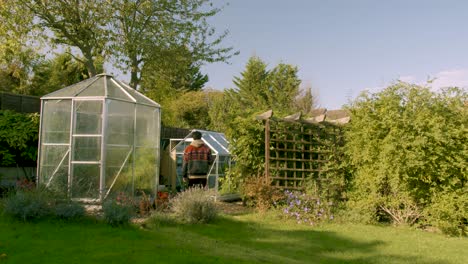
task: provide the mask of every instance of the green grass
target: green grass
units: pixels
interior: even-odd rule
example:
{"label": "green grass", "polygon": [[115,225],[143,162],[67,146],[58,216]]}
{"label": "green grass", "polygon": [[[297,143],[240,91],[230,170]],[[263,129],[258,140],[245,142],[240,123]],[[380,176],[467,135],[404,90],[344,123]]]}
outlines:
{"label": "green grass", "polygon": [[198,225],[181,224],[163,220],[148,222],[145,227],[133,226],[113,228],[99,221],[89,219],[76,222],[66,222],[55,220],[46,220],[35,223],[25,223],[0,216],[0,263],[174,263],[413,263],[468,263],[468,238],[451,238],[438,234],[405,228],[343,224],[329,224],[318,227],[299,225],[276,218],[270,215],[246,214],[234,216],[223,216],[214,223]]}

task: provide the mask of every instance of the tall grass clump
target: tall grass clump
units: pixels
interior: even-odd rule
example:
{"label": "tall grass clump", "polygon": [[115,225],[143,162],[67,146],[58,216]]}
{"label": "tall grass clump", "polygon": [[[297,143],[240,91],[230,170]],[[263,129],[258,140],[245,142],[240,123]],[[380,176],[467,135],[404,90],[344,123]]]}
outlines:
{"label": "tall grass clump", "polygon": [[218,212],[213,198],[214,192],[205,189],[201,187],[192,187],[180,193],[172,199],[171,203],[171,207],[177,217],[181,220],[190,223],[207,223],[213,221],[217,216]]}

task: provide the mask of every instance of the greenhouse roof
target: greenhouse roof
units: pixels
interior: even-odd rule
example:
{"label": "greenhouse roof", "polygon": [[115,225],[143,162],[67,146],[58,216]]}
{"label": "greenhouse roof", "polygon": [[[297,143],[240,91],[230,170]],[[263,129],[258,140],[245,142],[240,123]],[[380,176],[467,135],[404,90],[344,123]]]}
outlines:
{"label": "greenhouse roof", "polygon": [[115,79],[113,76],[105,74],[100,74],[93,77],[43,96],[41,99],[68,99],[77,98],[98,99],[108,98],[130,102],[139,104],[143,104],[155,107],[160,107],[160,105],[137,91],[126,84]]}
{"label": "greenhouse roof", "polygon": [[225,135],[222,133],[212,131],[198,130],[192,130],[184,139],[184,141],[188,141],[192,140],[192,134],[193,132],[198,131],[202,133],[202,139],[205,143],[212,150],[218,155],[222,156],[226,156],[230,155],[228,148],[229,143],[226,139]]}

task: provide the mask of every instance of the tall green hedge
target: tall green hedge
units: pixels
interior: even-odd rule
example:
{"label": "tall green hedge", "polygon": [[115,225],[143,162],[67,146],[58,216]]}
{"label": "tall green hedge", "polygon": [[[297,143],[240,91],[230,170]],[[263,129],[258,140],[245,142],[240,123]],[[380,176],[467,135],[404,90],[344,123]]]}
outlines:
{"label": "tall green hedge", "polygon": [[346,132],[346,152],[353,174],[353,182],[348,205],[353,215],[367,222],[386,220],[399,224],[428,223],[441,227],[441,223],[452,233],[466,233],[468,214],[467,194],[468,190],[468,95],[466,91],[456,88],[450,88],[435,92],[426,87],[399,82],[378,93],[361,95],[350,107],[352,120]]}

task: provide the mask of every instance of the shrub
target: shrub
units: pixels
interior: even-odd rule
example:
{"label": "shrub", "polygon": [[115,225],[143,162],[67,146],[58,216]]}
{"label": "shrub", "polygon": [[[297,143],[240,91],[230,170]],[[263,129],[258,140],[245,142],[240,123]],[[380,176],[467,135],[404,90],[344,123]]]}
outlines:
{"label": "shrub", "polygon": [[171,207],[177,217],[184,221],[191,223],[206,223],[210,222],[216,218],[217,214],[217,209],[213,197],[214,193],[213,192],[200,187],[192,187],[180,193],[172,199],[171,203]]}
{"label": "shrub", "polygon": [[435,196],[430,206],[427,207],[424,213],[426,221],[428,224],[438,228],[444,233],[457,236],[466,236],[468,233],[468,187],[465,187],[465,190],[460,190],[456,192],[450,191],[445,191],[440,193]]}
{"label": "shrub", "polygon": [[[348,207],[357,216],[366,216],[366,221],[391,221],[396,224],[411,224],[417,222],[425,208],[433,208],[429,211],[440,212],[430,215],[434,217],[443,217],[444,208],[436,209],[433,195],[445,190],[452,192],[461,191],[468,180],[466,171],[468,156],[468,139],[466,135],[466,125],[468,121],[467,107],[468,93],[458,88],[446,88],[434,93],[430,88],[399,82],[375,94],[362,94],[350,107],[352,121],[347,125],[345,134],[346,142],[345,150],[350,164],[349,170],[353,172],[353,181],[350,187]],[[457,225],[458,219],[444,217],[445,221],[455,221],[450,225]],[[445,201],[439,204],[445,206]]]}
{"label": "shrub", "polygon": [[77,202],[71,201],[69,200],[64,202],[58,203],[55,206],[55,216],[61,219],[75,219],[83,217],[85,214],[85,209],[83,205]]}
{"label": "shrub", "polygon": [[105,221],[112,226],[119,226],[123,225],[128,224],[134,215],[135,214],[134,210],[134,206],[130,203],[124,203],[111,199],[109,199],[103,203],[102,207]]}
{"label": "shrub", "polygon": [[10,215],[21,220],[26,221],[38,219],[48,215],[51,213],[50,204],[51,206],[51,200],[47,193],[39,190],[34,190],[30,191],[18,191],[12,194],[6,198],[4,206],[4,212],[8,215]]}
{"label": "shrub", "polygon": [[274,203],[279,201],[284,198],[282,191],[274,187],[262,177],[260,176],[258,177],[248,177],[245,181],[242,186],[242,192],[244,201],[248,206],[252,206],[261,212],[268,210]]}

